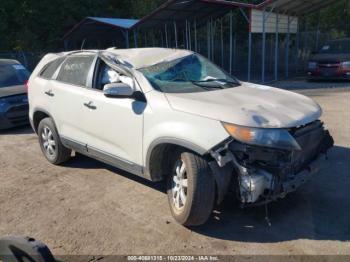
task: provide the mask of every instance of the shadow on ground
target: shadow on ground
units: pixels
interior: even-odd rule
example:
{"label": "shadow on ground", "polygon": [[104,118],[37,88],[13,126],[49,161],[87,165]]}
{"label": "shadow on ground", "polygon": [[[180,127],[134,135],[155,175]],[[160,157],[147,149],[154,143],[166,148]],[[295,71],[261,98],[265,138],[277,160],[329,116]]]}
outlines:
{"label": "shadow on ground", "polygon": [[[301,239],[328,240],[350,241],[350,196],[349,192],[350,186],[350,149],[337,146],[329,152],[329,159],[319,174],[297,191],[289,195],[285,199],[269,204],[268,209],[269,217],[272,224],[270,228],[265,219],[265,207],[259,207],[240,209],[232,196],[227,198],[220,206],[216,207],[210,220],[203,226],[191,228],[195,232],[218,239],[249,242],[269,243]],[[166,191],[163,183],[153,183],[134,175],[78,154],[78,155],[65,165],[71,168],[104,168],[163,193]]]}
{"label": "shadow on ground", "polygon": [[265,220],[265,207],[258,207],[241,210],[233,201],[226,199],[225,202],[214,211],[214,215],[207,224],[198,228],[192,228],[198,233],[219,239],[249,242],[267,243],[302,239],[325,240],[333,240],[346,241],[350,240],[350,196],[349,192],[350,186],[350,148],[336,147],[329,153],[329,159],[324,168],[319,174],[315,175],[312,180],[297,191],[289,195],[285,199],[272,203],[268,207],[269,217],[272,224],[270,228]]}
{"label": "shadow on ground", "polygon": [[63,166],[71,168],[88,169],[106,169],[116,174],[116,175],[120,175],[136,182],[144,185],[154,189],[160,192],[165,193],[165,187],[164,183],[160,182],[152,182],[146,179],[136,175],[132,174],[120,169],[91,158],[81,154],[77,153],[76,154],[72,159],[67,162],[63,164]]}

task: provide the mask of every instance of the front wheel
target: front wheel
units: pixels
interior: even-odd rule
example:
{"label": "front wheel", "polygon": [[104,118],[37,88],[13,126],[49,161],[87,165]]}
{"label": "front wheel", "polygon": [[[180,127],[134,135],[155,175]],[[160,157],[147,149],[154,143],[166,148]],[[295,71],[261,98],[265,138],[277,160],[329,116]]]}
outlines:
{"label": "front wheel", "polygon": [[213,209],[215,196],[215,181],[206,160],[190,152],[182,152],[177,153],[173,159],[171,173],[168,177],[167,182],[167,194],[170,207],[172,214],[176,221],[185,226],[194,226],[204,224],[208,219]]}

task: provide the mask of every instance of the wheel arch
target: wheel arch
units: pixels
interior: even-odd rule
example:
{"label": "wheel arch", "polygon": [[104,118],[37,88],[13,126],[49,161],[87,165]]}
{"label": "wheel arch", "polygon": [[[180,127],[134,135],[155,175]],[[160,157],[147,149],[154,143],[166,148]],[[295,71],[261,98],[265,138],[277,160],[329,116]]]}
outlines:
{"label": "wheel arch", "polygon": [[147,150],[146,159],[146,173],[150,180],[155,181],[162,181],[165,177],[165,173],[169,167],[168,165],[170,159],[165,157],[173,150],[177,148],[182,148],[188,150],[197,154],[201,156],[207,156],[209,151],[195,144],[185,140],[175,138],[167,137],[157,139],[151,143]]}
{"label": "wheel arch", "polygon": [[45,109],[37,108],[34,111],[33,115],[32,124],[31,122],[33,130],[37,133],[39,124],[41,120],[47,117],[50,117],[54,121],[51,115]]}

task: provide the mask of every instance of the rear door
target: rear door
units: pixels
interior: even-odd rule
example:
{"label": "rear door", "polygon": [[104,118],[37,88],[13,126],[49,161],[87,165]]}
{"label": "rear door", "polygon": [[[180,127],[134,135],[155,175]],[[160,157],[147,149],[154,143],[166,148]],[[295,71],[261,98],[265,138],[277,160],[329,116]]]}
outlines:
{"label": "rear door", "polygon": [[88,120],[84,118],[85,107],[84,106],[86,89],[89,76],[92,72],[93,68],[93,64],[96,58],[96,55],[91,53],[80,53],[66,57],[57,74],[56,80],[51,82],[52,98],[51,112],[56,124],[62,139],[74,144],[75,147],[79,146],[81,150],[85,150],[88,139],[87,131],[85,128],[85,124]]}

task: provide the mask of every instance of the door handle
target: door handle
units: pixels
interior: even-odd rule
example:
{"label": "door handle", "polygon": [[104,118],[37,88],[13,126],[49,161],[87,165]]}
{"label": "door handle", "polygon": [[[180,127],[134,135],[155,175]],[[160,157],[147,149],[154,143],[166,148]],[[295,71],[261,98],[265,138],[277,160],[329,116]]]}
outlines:
{"label": "door handle", "polygon": [[53,95],[55,94],[51,91],[53,90],[50,90],[43,93],[45,93],[45,94],[51,97],[55,96]]}
{"label": "door handle", "polygon": [[94,102],[90,101],[88,103],[84,103],[84,106],[89,107],[87,108],[91,109],[95,110],[97,107],[92,103]]}

